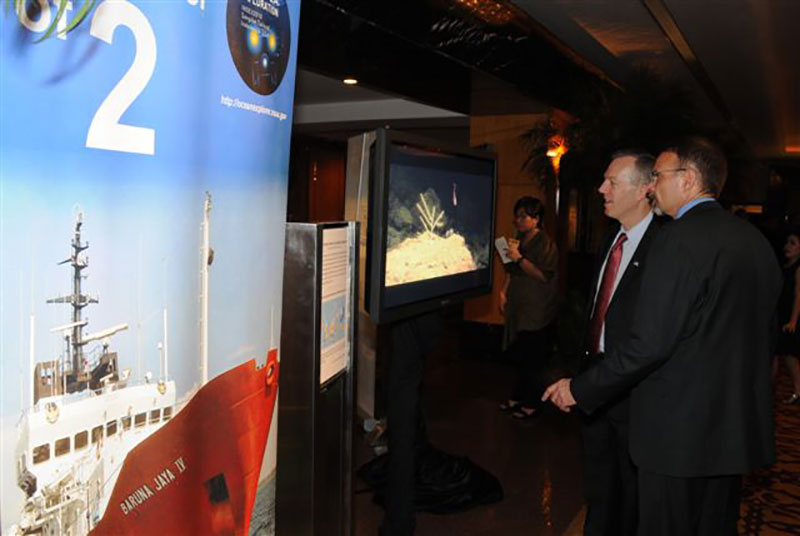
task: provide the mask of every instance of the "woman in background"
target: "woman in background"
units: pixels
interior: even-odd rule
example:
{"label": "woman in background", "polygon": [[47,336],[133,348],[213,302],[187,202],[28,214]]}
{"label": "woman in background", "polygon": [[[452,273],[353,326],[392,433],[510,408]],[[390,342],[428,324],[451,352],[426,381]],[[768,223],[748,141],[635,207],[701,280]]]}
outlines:
{"label": "woman in background", "polygon": [[544,387],[540,378],[542,368],[553,346],[555,321],[557,310],[557,274],[558,252],[555,244],[541,229],[543,206],[540,200],[527,196],[519,199],[514,206],[514,219],[517,232],[515,241],[509,241],[508,256],[513,262],[505,265],[507,274],[500,296],[500,308],[505,317],[504,345],[505,357],[518,366],[518,377],[510,398],[499,405],[505,411],[510,411],[513,417],[523,419],[532,417],[541,403],[540,398]]}
{"label": "woman in background", "polygon": [[[783,287],[778,306],[778,316],[781,328],[776,354],[783,357],[792,379],[793,385],[793,394],[783,402],[793,404],[800,401],[800,364],[797,359],[800,354],[800,335],[797,331],[797,325],[800,314],[800,230],[792,230],[787,237],[783,250],[786,260],[783,268],[784,278]],[[778,364],[777,356],[773,366],[773,375],[777,375]]]}

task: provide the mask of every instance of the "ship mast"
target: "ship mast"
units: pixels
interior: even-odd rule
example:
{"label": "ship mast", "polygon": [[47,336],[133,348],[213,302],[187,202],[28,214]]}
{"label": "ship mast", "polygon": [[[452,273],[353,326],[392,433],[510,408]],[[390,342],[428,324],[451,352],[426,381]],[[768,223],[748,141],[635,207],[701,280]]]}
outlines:
{"label": "ship mast", "polygon": [[209,291],[209,269],[213,259],[213,251],[210,246],[210,214],[212,206],[210,193],[206,192],[206,197],[204,201],[204,208],[202,225],[201,268],[201,338],[200,342],[201,348],[201,385],[205,385],[208,380],[208,313]]}
{"label": "ship mast", "polygon": [[59,265],[69,263],[73,269],[73,287],[71,295],[64,296],[48,299],[46,303],[69,303],[72,307],[72,335],[70,340],[72,357],[72,373],[78,376],[83,360],[83,347],[85,343],[83,339],[83,328],[86,324],[81,317],[82,309],[91,303],[98,303],[98,299],[83,294],[81,288],[82,276],[81,271],[88,267],[88,258],[79,254],[90,246],[81,242],[81,230],[83,215],[82,211],[77,213],[74,234],[71,246],[73,251],[69,258],[59,263]]}

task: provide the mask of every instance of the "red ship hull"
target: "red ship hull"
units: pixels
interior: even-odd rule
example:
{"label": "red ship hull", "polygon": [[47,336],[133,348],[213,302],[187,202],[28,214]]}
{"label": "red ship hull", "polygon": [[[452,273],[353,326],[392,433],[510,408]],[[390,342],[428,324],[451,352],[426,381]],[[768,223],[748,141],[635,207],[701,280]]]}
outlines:
{"label": "red ship hull", "polygon": [[269,352],[266,366],[257,370],[253,359],[218,376],[202,387],[173,419],[137,446],[127,455],[102,519],[92,531],[92,535],[140,534],[148,536],[160,535],[203,534],[247,535],[257,490],[260,473],[278,390],[278,374],[277,349]]}

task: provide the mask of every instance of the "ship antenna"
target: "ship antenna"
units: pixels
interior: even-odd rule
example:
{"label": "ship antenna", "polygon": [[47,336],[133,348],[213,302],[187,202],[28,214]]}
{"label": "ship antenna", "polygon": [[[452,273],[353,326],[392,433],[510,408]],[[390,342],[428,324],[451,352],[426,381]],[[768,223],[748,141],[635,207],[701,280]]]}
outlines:
{"label": "ship antenna", "polygon": [[163,310],[163,328],[164,332],[163,337],[163,377],[164,381],[167,381],[169,377],[168,370],[168,315],[166,305]]}
{"label": "ship antenna", "polygon": [[[34,289],[34,277],[31,277],[30,284],[30,311],[29,325],[30,329],[29,350],[29,376],[31,380],[29,396],[29,407],[32,410],[35,403],[35,387],[36,383],[35,366],[35,313],[34,298],[35,294]],[[33,259],[31,259],[31,269],[30,273],[33,274]]]}
{"label": "ship antenna", "polygon": [[163,362],[164,360],[163,368],[163,380],[167,381],[169,377],[168,364],[168,319],[167,296],[167,260],[165,256],[162,260],[163,298]]}
{"label": "ship antenna", "polygon": [[71,338],[72,354],[72,367],[73,381],[80,385],[80,372],[83,359],[83,327],[87,324],[81,320],[82,309],[91,303],[98,303],[98,299],[82,293],[81,284],[82,278],[81,271],[88,267],[88,257],[79,255],[88,248],[90,244],[81,242],[81,231],[83,216],[83,212],[78,209],[74,230],[74,234],[71,245],[72,251],[71,257],[57,264],[70,264],[73,269],[73,286],[71,295],[64,296],[48,299],[46,303],[69,303],[72,307],[72,334]]}
{"label": "ship antenna", "polygon": [[25,381],[24,366],[24,346],[23,342],[24,336],[24,305],[23,301],[24,291],[24,280],[22,270],[19,271],[19,294],[20,298],[19,303],[19,349],[19,372],[20,376],[19,391],[20,412],[24,412],[25,405],[24,400],[24,385]]}
{"label": "ship antenna", "polygon": [[212,206],[210,193],[206,192],[203,209],[202,232],[201,261],[201,362],[201,386],[208,382],[208,312],[209,290],[209,269],[213,259],[213,251],[210,246],[210,214]]}
{"label": "ship antenna", "polygon": [[30,315],[30,329],[29,352],[30,350],[29,359],[29,371],[31,379],[30,391],[29,396],[30,408],[33,408],[35,401],[35,387],[36,383],[35,364],[35,316],[32,311]]}

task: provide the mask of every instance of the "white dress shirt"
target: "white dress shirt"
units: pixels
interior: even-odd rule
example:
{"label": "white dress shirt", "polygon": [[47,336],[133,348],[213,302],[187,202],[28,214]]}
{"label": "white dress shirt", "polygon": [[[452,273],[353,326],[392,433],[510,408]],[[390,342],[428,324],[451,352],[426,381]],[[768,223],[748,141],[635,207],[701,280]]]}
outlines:
{"label": "white dress shirt", "polygon": [[[618,284],[625,272],[641,240],[653,218],[653,213],[651,210],[641,221],[628,230],[624,230],[621,225],[619,232],[615,236],[611,243],[615,243],[620,234],[625,233],[628,239],[622,244],[622,256],[620,262],[620,266],[615,278],[612,289],[611,298],[612,299]],[[610,249],[607,253],[600,271],[595,292],[595,301],[601,284]],[[603,353],[605,349],[605,323],[603,323],[599,344],[599,352]]]}

